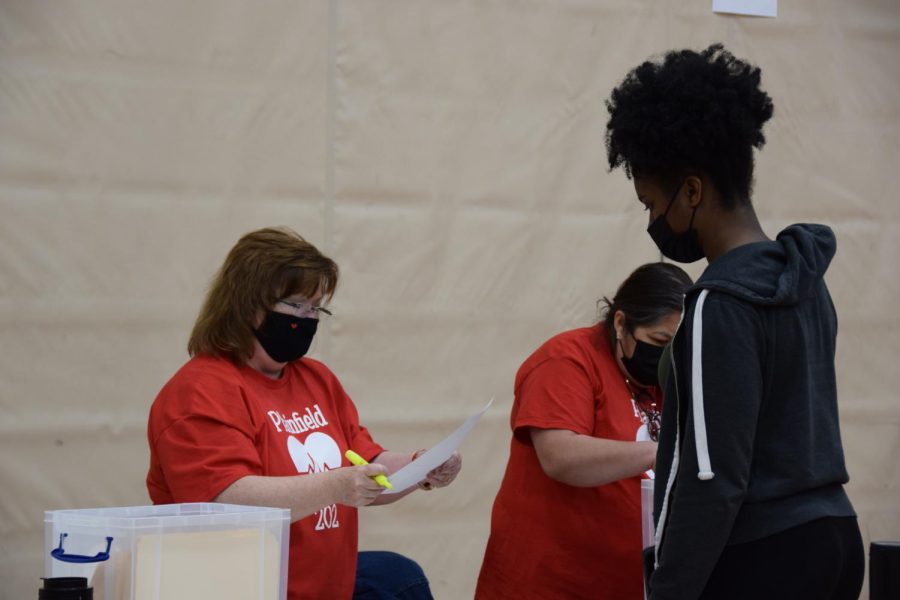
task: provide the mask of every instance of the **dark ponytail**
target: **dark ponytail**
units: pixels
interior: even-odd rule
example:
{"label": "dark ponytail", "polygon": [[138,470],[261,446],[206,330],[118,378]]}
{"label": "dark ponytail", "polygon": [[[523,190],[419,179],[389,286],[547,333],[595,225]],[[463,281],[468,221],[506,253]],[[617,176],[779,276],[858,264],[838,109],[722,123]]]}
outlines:
{"label": "dark ponytail", "polygon": [[612,301],[605,297],[597,303],[606,305],[601,309],[601,316],[611,343],[615,342],[614,316],[620,309],[626,317],[625,324],[627,330],[633,332],[635,327],[652,325],[672,312],[682,310],[684,295],[693,282],[686,272],[679,267],[670,263],[657,262],[643,265],[634,270],[619,287]]}

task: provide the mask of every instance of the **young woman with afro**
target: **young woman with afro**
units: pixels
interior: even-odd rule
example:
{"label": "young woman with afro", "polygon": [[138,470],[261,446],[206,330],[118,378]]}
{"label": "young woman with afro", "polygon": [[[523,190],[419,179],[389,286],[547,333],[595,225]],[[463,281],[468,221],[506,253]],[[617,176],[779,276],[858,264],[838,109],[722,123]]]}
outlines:
{"label": "young woman with afro", "polygon": [[763,124],[773,115],[773,101],[760,87],[760,69],[733,56],[719,44],[702,51],[675,50],[630,71],[608,100],[607,148],[610,168],[624,167],[649,218],[648,233],[664,255],[680,263],[706,259],[709,266],[686,295],[684,317],[671,346],[658,453],[654,508],[657,541],[650,561],[650,599],[856,599],[860,593],[864,569],[864,555],[856,515],[843,487],[848,480],[839,428],[835,368],[836,313],[823,277],[837,247],[832,230],[823,225],[792,224],[771,240],[760,226],[751,199],[755,148],[764,146]]}

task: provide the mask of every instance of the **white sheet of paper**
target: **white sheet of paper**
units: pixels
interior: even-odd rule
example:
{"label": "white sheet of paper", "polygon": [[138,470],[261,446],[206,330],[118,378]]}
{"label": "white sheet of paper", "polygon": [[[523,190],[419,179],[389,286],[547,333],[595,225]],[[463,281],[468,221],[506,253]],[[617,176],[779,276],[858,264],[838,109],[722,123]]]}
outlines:
{"label": "white sheet of paper", "polygon": [[737,14],[754,16],[769,17],[777,17],[777,0],[713,0],[712,5],[713,12]]}
{"label": "white sheet of paper", "polygon": [[478,413],[470,415],[462,425],[446,438],[422,454],[418,458],[389,476],[389,479],[393,486],[393,490],[386,490],[384,494],[394,494],[402,492],[423,480],[429,472],[447,461],[458,448],[462,442],[485,412],[489,409],[493,402],[493,397]]}

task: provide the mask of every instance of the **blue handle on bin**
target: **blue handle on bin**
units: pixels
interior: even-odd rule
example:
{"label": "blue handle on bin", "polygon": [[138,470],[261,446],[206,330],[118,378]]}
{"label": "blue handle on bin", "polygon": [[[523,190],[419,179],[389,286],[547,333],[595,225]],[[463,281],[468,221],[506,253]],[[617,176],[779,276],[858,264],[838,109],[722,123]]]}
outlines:
{"label": "blue handle on bin", "polygon": [[69,535],[66,533],[61,533],[59,547],[51,551],[51,556],[56,559],[64,562],[75,563],[88,563],[105,561],[109,559],[111,544],[114,537],[106,537],[107,544],[106,551],[100,552],[93,556],[89,556],[73,554],[66,554],[63,548],[63,539]]}

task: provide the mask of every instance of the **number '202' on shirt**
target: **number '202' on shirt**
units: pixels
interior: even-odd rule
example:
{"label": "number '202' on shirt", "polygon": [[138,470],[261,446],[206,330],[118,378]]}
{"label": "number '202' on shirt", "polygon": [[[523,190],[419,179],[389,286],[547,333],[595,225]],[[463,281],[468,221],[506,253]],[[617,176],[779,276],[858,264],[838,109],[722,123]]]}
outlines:
{"label": "number '202' on shirt", "polygon": [[[245,476],[288,476],[318,473],[350,465],[343,454],[349,447],[369,461],[384,451],[359,423],[357,410],[333,373],[325,365],[309,357],[287,364],[280,379],[272,379],[247,366],[222,358],[199,356],[188,361],[162,389],[151,407],[148,428],[151,460],[146,484],[154,504],[213,501],[224,489]],[[358,529],[356,508],[333,504],[291,524],[290,531],[288,578],[288,599],[293,600],[324,598],[349,599],[352,595],[356,568]]]}

